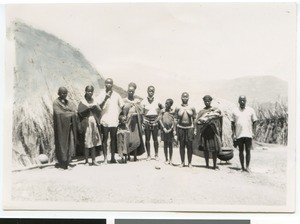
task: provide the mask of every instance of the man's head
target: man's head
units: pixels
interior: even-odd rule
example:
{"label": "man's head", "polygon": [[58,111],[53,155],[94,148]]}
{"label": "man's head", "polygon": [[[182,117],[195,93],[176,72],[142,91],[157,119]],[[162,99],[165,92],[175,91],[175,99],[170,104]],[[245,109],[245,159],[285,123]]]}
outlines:
{"label": "man's head", "polygon": [[147,90],[148,94],[149,97],[153,97],[155,92],[155,87],[153,86],[149,86]]}
{"label": "man's head", "polygon": [[68,94],[68,91],[66,87],[59,87],[58,92],[59,98],[64,100],[64,98],[65,100]]}
{"label": "man's head", "polygon": [[105,86],[107,91],[108,91],[112,90],[113,84],[113,80],[111,78],[107,78],[105,81]]}
{"label": "man's head", "polygon": [[244,109],[246,105],[246,96],[242,95],[240,96],[238,101],[241,109]]}

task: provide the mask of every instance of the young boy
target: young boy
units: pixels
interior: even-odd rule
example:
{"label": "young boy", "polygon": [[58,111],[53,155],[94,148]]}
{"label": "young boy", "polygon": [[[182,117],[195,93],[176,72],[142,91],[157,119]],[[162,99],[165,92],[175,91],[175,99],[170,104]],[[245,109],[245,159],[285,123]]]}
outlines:
{"label": "young boy", "polygon": [[[164,152],[166,160],[165,164],[169,164],[172,165],[173,144],[174,134],[176,135],[175,131],[176,129],[175,128],[174,113],[172,109],[173,101],[172,99],[167,99],[165,103],[165,108],[161,110],[160,117],[159,121],[162,129],[162,141],[164,141]],[[168,147],[169,149],[169,160],[168,157]]]}
{"label": "young boy", "polygon": [[[119,118],[119,124],[117,128],[117,145],[118,153],[122,159],[122,162],[127,163],[127,157],[129,145],[129,137],[130,133],[126,124],[126,116],[122,115],[120,115]],[[125,156],[125,160],[124,162],[124,158]]]}

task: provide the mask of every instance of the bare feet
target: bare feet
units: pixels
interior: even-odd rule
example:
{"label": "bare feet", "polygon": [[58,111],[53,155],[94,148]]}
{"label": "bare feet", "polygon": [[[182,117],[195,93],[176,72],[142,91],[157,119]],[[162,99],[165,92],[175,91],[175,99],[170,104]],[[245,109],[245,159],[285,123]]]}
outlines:
{"label": "bare feet", "polygon": [[99,166],[100,164],[94,161],[92,162],[92,166]]}

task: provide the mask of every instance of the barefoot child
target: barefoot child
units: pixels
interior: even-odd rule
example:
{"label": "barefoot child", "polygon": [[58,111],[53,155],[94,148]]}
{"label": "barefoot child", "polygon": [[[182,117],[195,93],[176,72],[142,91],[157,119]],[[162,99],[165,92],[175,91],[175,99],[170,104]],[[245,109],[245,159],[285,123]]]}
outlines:
{"label": "barefoot child", "polygon": [[[174,113],[172,109],[173,101],[172,99],[167,99],[165,103],[165,108],[161,110],[160,117],[159,121],[162,129],[162,139],[164,142],[164,152],[166,160],[165,164],[171,164],[172,166],[173,143],[174,134],[176,135],[174,132],[175,123],[174,122]],[[168,157],[168,147],[169,149],[169,160]]]}
{"label": "barefoot child", "polygon": [[[129,141],[130,133],[126,124],[126,116],[122,115],[119,118],[119,124],[117,128],[117,147],[119,156],[122,158],[122,162],[127,163],[127,157],[129,145]],[[124,162],[124,158],[125,156],[125,160]]]}

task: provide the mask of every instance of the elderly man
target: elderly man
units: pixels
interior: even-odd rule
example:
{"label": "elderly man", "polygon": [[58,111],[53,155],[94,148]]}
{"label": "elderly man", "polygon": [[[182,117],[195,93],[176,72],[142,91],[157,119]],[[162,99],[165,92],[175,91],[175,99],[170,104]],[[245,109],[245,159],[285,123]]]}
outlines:
{"label": "elderly man", "polygon": [[110,137],[111,141],[110,143],[111,149],[111,163],[116,163],[115,157],[115,153],[117,150],[117,128],[119,121],[119,116],[124,106],[124,103],[120,95],[112,89],[113,85],[113,79],[109,78],[105,80],[105,90],[102,91],[96,100],[102,109],[102,115],[100,123],[101,123],[101,128],[103,136],[102,140],[103,144],[104,164],[107,164],[107,144],[108,136],[110,133]]}
{"label": "elderly man", "polygon": [[[250,163],[251,155],[250,151],[252,147],[252,139],[255,135],[255,133],[257,117],[254,110],[250,107],[246,106],[246,96],[241,95],[243,96],[240,96],[238,101],[239,103],[239,107],[234,110],[232,116],[232,133],[233,141],[237,143],[239,150],[239,157],[241,165],[242,171],[250,172],[249,167]],[[245,169],[244,162],[244,149],[246,152],[246,167]]]}

